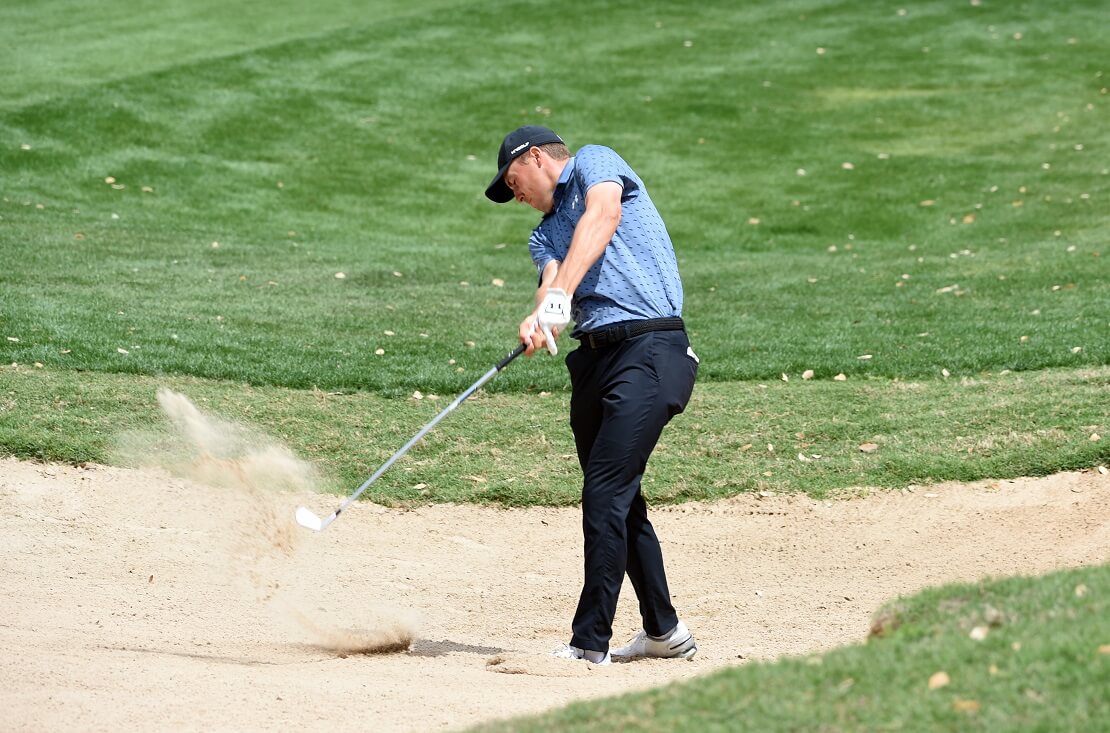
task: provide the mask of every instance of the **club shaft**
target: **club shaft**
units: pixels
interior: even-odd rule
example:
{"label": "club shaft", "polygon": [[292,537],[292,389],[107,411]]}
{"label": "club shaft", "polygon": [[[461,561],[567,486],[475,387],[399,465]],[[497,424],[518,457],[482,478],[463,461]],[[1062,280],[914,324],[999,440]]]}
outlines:
{"label": "club shaft", "polygon": [[380,467],[351,495],[336,509],[332,516],[338,515],[352,503],[399,459],[404,455],[445,417],[471,396],[501,370],[524,351],[526,347],[522,344],[488,371],[478,380],[454,400],[428,423],[399,450],[395,453]]}

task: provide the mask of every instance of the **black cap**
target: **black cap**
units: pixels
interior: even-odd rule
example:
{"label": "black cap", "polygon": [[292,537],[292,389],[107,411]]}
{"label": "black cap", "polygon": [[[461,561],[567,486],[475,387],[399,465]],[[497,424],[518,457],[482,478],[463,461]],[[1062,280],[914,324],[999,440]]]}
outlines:
{"label": "black cap", "polygon": [[513,200],[514,196],[511,190],[504,181],[504,176],[510,164],[533,147],[551,143],[565,143],[554,131],[542,126],[525,126],[517,129],[507,135],[501,145],[498,156],[498,172],[485,191],[485,196],[496,203],[504,203]]}

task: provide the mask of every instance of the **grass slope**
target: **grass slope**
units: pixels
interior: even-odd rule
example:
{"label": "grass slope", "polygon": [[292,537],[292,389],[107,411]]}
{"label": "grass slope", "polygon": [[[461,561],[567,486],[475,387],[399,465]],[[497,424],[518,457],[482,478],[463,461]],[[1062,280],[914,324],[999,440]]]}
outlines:
{"label": "grass slope", "polygon": [[[521,243],[535,217],[521,207],[495,208],[481,197],[499,136],[519,122],[542,122],[560,129],[574,146],[597,141],[613,144],[643,173],[674,234],[687,288],[686,314],[710,380],[765,379],[802,370],[902,378],[1106,364],[1110,279],[1104,276],[1108,144],[1104,68],[1109,43],[1093,30],[1104,4],[1080,1],[1049,15],[1026,7],[919,4],[901,16],[896,8],[845,2],[681,5],[615,2],[566,10],[598,16],[596,23],[511,24],[504,19],[533,14],[531,3],[376,3],[358,15],[305,6],[284,21],[252,4],[203,48],[195,38],[220,26],[232,11],[205,2],[158,5],[126,18],[104,11],[80,40],[44,38],[36,29],[78,7],[76,20],[97,11],[62,2],[8,8],[5,47],[23,49],[21,71],[1,83],[2,251],[0,327],[0,360],[104,372],[184,374],[298,388],[461,391],[466,380],[440,368],[470,341],[491,362],[512,345],[515,323],[526,309],[535,278]],[[529,375],[508,374],[491,389],[558,388],[566,382],[559,363]]]}
{"label": "grass slope", "polygon": [[[1110,283],[1104,263],[1107,215],[1106,38],[1094,31],[1105,4],[1079,1],[1048,14],[1030,6],[957,6],[937,1],[903,9],[858,1],[680,5],[623,1],[566,6],[567,17],[592,17],[585,25],[554,18],[523,26],[508,19],[536,16],[536,3],[374,2],[354,9],[341,3],[145,3],[123,10],[55,0],[0,8],[0,48],[15,72],[0,80],[0,364],[8,364],[0,450],[67,461],[111,459],[110,439],[57,412],[57,403],[94,402],[101,430],[155,417],[129,400],[97,397],[133,393],[148,401],[152,384],[198,378],[201,392],[223,395],[236,419],[273,411],[271,402],[311,403],[317,392],[455,395],[512,347],[536,279],[522,244],[536,216],[522,206],[494,207],[481,196],[501,134],[524,121],[552,124],[575,146],[594,141],[614,145],[644,175],[673,232],[686,286],[685,315],[702,362],[700,395],[690,421],[700,438],[675,430],[676,461],[711,453],[696,478],[656,461],[662,498],[714,496],[754,488],[837,488],[1056,470],[1106,460],[1105,441],[1076,442],[1106,431],[1104,366],[1110,361]],[[294,422],[279,434],[348,483],[423,421],[434,404],[382,403],[397,419],[395,434],[358,436],[358,418],[336,414],[331,423]],[[487,387],[517,408],[542,391],[555,394],[542,424],[560,424],[567,379],[560,359],[539,358],[507,370]],[[524,441],[475,416],[467,440],[516,447]],[[512,501],[573,501],[573,486],[524,492],[510,486],[497,495]],[[810,369],[814,386],[769,391],[784,403],[751,408],[759,383],[797,382]],[[878,435],[885,448],[866,470],[849,449]],[[826,479],[810,483],[796,454],[842,457],[815,461]],[[748,446],[778,445],[773,463],[748,459]],[[1065,385],[1052,406],[1038,392],[1046,383]],[[1020,381],[1006,374],[1061,369]],[[841,373],[854,385],[842,390],[829,380]],[[474,496],[456,485],[444,497]]]}
{"label": "grass slope", "polygon": [[897,601],[878,614],[876,628],[882,633],[863,645],[841,648],[828,654],[734,667],[690,682],[598,702],[579,703],[544,716],[480,726],[475,731],[803,731],[917,730],[942,731],[1102,731],[1110,714],[1110,701],[1104,693],[1110,684],[1110,565],[1054,573],[1037,579],[1012,578],[931,589]]}

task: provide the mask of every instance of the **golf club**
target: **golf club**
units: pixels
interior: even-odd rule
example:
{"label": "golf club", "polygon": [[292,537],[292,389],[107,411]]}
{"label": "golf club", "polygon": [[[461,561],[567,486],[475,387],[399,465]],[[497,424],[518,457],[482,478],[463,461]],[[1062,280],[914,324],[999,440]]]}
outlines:
{"label": "golf club", "polygon": [[445,417],[517,357],[525,351],[525,345],[521,344],[493,367],[445,408],[428,423],[399,450],[393,455],[331,514],[323,519],[304,506],[298,507],[295,514],[296,522],[309,530],[320,531],[329,526],[332,522],[397,460],[410,450],[417,442]]}

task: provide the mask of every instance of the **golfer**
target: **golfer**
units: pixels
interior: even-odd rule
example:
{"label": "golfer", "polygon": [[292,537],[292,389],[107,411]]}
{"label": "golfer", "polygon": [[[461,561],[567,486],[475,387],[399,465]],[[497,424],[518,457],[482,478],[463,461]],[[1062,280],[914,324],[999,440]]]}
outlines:
{"label": "golfer", "polygon": [[[544,346],[554,353],[560,330],[572,320],[579,346],[565,358],[572,385],[570,420],[583,476],[584,583],[572,626],[571,644],[553,652],[558,657],[608,664],[612,657],[659,657],[690,658],[698,651],[693,637],[672,606],[659,542],[648,517],[640,481],[665,424],[688,405],[699,362],[691,347],[681,317],[683,293],[675,255],[667,230],[641,179],[614,150],[598,145],[583,146],[573,158],[560,136],[543,126],[526,126],[507,134],[499,150],[497,174],[486,189],[486,197],[499,204],[515,199],[540,211],[543,216],[529,238],[529,250],[540,275],[535,310],[519,326],[519,337],[529,356]],[[643,629],[626,646],[610,651],[612,625],[625,572],[629,576],[638,597]]]}

